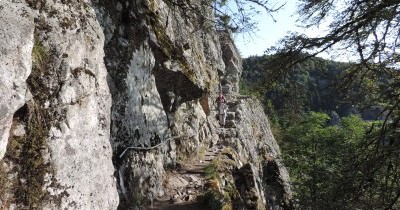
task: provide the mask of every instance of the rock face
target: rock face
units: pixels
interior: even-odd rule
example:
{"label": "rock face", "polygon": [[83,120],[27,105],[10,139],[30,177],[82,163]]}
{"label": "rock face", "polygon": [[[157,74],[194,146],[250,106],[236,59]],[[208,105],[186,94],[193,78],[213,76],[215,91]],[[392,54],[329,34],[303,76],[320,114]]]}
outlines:
{"label": "rock face", "polygon": [[[213,21],[213,14],[207,2],[162,0],[124,1],[76,1],[30,1],[16,3],[10,0],[2,0],[0,4],[0,34],[1,38],[0,73],[1,98],[0,105],[0,158],[4,156],[0,164],[0,200],[6,208],[49,209],[128,209],[147,206],[157,199],[174,196],[166,187],[165,182],[174,169],[181,164],[195,159],[203,150],[217,146],[222,148],[223,161],[227,167],[218,167],[218,192],[231,187],[240,197],[239,202],[231,205],[240,209],[289,209],[291,196],[288,174],[279,160],[279,149],[271,133],[267,119],[259,103],[238,94],[238,83],[241,72],[241,60],[228,32],[216,31]],[[227,96],[229,107],[226,126],[222,128],[218,123],[215,100],[219,82]],[[202,189],[196,195],[207,192]]]}
{"label": "rock face", "polygon": [[239,91],[239,81],[241,77],[242,71],[242,61],[240,57],[239,52],[236,47],[230,33],[225,31],[226,32],[220,32],[221,49],[223,53],[223,57],[222,58],[226,67],[222,77],[221,81],[224,86],[224,93],[228,93],[231,91],[238,93]]}
{"label": "rock face", "polygon": [[[19,209],[116,209],[118,204],[118,196],[111,157],[112,153],[110,142],[110,115],[111,99],[106,79],[107,73],[104,63],[104,36],[93,9],[88,2],[73,2],[66,4],[56,1],[27,1],[27,3],[14,3],[10,1],[1,1],[1,10],[2,50],[1,74],[2,91],[7,90],[6,98],[2,98],[0,107],[3,111],[1,124],[3,135],[2,143],[9,135],[7,151],[2,163],[2,172],[9,175],[2,177],[8,177],[1,189],[6,189],[0,195],[7,205],[5,209],[14,206]],[[27,97],[26,92],[30,92],[32,97]],[[4,128],[11,127],[11,132]]]}
{"label": "rock face", "polygon": [[23,4],[18,3],[11,5],[4,2],[0,2],[0,21],[1,25],[0,34],[0,63],[1,61],[0,70],[1,77],[0,78],[0,159],[3,158],[8,141],[13,115],[25,102],[27,91],[27,86],[25,82],[31,71],[31,53],[33,45],[33,32],[34,28],[33,23],[33,17],[29,9]]}

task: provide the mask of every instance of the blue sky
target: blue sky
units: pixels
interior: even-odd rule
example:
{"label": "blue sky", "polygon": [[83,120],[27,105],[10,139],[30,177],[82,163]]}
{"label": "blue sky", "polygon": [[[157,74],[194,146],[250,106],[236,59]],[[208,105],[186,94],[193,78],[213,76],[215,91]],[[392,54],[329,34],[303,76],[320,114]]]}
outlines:
{"label": "blue sky", "polygon": [[[244,58],[248,57],[252,55],[262,55],[266,49],[273,45],[281,38],[288,34],[288,31],[302,31],[296,25],[296,21],[298,16],[296,16],[296,12],[298,1],[296,0],[287,0],[285,6],[273,15],[277,22],[274,22],[270,16],[265,14],[261,14],[255,17],[258,24],[258,30],[253,34],[235,34],[234,38],[241,54]],[[277,1],[278,3],[284,1]]]}
{"label": "blue sky", "polygon": [[[299,0],[286,0],[285,6],[273,15],[277,22],[274,22],[270,16],[264,13],[255,17],[258,24],[258,29],[252,34],[234,34],[235,42],[243,59],[253,55],[263,55],[268,48],[275,45],[282,38],[289,34],[289,32],[297,32],[301,34],[304,34],[309,37],[320,37],[326,35],[329,29],[329,25],[333,18],[328,15],[326,20],[320,25],[311,27],[306,29],[299,27],[300,23],[297,23],[298,17],[297,12]],[[329,51],[319,54],[318,57],[337,61],[348,62],[358,60],[354,53],[349,49],[344,50],[337,46],[339,48],[334,47]],[[278,4],[285,1],[273,1]]]}

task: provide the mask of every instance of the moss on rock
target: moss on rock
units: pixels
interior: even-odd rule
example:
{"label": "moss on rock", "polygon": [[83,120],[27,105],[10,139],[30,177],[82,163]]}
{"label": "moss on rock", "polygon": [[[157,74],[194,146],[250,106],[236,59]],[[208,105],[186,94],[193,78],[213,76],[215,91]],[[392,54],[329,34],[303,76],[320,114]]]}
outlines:
{"label": "moss on rock", "polygon": [[26,106],[27,110],[27,133],[25,137],[17,139],[18,144],[21,145],[20,151],[17,157],[20,170],[18,174],[18,181],[15,194],[18,202],[23,204],[30,209],[41,209],[47,194],[43,189],[44,183],[44,176],[50,170],[49,165],[43,158],[43,151],[46,147],[45,142],[48,135],[49,126],[47,121],[48,117],[46,113],[42,111],[35,101],[29,101]]}

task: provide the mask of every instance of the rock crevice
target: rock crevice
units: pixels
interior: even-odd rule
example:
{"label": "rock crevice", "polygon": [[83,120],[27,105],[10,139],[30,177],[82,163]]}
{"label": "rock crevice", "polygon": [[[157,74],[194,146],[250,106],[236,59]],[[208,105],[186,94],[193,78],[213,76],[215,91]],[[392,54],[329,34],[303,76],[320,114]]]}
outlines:
{"label": "rock crevice", "polygon": [[[290,185],[286,170],[279,160],[279,148],[272,135],[269,124],[260,104],[250,98],[238,94],[241,60],[229,32],[215,30],[213,12],[208,1],[135,0],[131,1],[109,0],[28,1],[19,3],[9,0],[2,0],[0,4],[0,93],[0,189],[7,189],[0,192],[0,204],[7,208],[28,209],[124,209],[147,208],[165,198],[175,201],[192,202],[201,197],[210,202],[225,200],[221,205],[230,205],[235,209],[289,209]],[[220,83],[229,105],[226,127],[221,127],[218,122],[215,101]],[[185,183],[192,181],[186,189],[173,181]],[[208,187],[197,187],[202,184]]]}

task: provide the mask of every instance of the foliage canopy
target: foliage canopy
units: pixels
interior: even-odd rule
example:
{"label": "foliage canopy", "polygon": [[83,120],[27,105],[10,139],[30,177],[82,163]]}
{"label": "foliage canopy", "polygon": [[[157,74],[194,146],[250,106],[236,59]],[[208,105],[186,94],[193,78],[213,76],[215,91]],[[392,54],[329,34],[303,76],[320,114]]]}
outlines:
{"label": "foliage canopy", "polygon": [[[311,58],[301,63],[294,65],[289,73],[279,80],[273,81],[273,85],[268,87],[263,86],[270,78],[263,73],[271,71],[270,64],[275,56],[263,56],[244,59],[243,86],[253,91],[257,91],[262,98],[267,112],[272,121],[274,136],[279,140],[286,166],[288,167],[294,187],[295,202],[299,209],[398,209],[400,204],[399,198],[400,176],[400,157],[398,141],[398,131],[392,129],[384,134],[382,139],[381,129],[384,124],[384,120],[374,121],[386,104],[375,104],[375,108],[365,109],[359,104],[370,103],[370,94],[364,94],[369,87],[351,89],[345,94],[340,93],[336,76],[344,72],[353,63],[340,63],[317,58]],[[370,86],[379,85],[383,82],[370,81]],[[357,114],[370,121],[364,121],[359,117],[350,114]]]}
{"label": "foliage canopy", "polygon": [[[338,87],[343,91],[358,89],[363,90],[358,93],[366,96],[369,104],[379,104],[385,108],[381,113],[383,119],[374,135],[367,135],[367,140],[363,141],[357,146],[358,150],[352,153],[352,158],[345,162],[350,164],[348,173],[341,173],[343,177],[341,186],[342,192],[352,192],[353,196],[349,196],[351,208],[358,209],[362,208],[377,209],[395,209],[399,208],[400,189],[399,184],[400,171],[398,170],[400,149],[400,58],[399,52],[400,24],[400,2],[396,0],[322,0],[318,1],[310,0],[302,0],[299,10],[304,27],[316,27],[329,22],[327,33],[318,37],[308,37],[303,34],[291,34],[283,39],[278,47],[271,48],[269,52],[274,54],[274,61],[271,65],[272,73],[270,78],[277,78],[286,73],[290,68],[298,63],[323,52],[344,54],[357,57],[356,62],[351,63],[344,72],[340,75]],[[376,128],[372,126],[371,131]]]}
{"label": "foliage canopy", "polygon": [[[268,0],[201,0],[197,1],[189,0],[166,0],[165,2],[173,7],[180,8],[186,18],[199,21],[200,28],[210,24],[214,27],[216,25],[218,30],[229,30],[236,33],[252,33],[257,27],[257,22],[253,19],[254,15],[261,13],[266,13],[274,20],[273,14],[280,9],[281,9],[284,3],[277,3],[280,1]],[[214,12],[213,16],[206,15],[210,9]]]}

